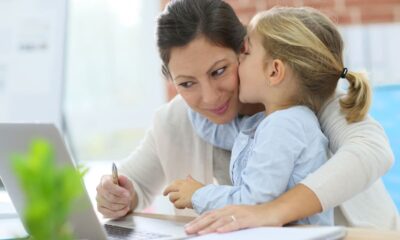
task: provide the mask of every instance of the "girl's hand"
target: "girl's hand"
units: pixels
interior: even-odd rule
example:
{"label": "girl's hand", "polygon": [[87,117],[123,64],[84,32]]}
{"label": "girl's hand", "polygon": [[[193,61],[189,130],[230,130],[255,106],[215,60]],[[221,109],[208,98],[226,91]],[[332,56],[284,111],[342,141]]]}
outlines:
{"label": "girl's hand", "polygon": [[185,229],[188,234],[205,234],[215,232],[221,233],[233,231],[245,228],[250,228],[262,226],[280,226],[278,219],[274,218],[273,211],[269,212],[268,206],[264,204],[265,205],[257,205],[253,206],[247,205],[232,205],[205,213],[186,225]]}
{"label": "girl's hand", "polygon": [[182,179],[174,181],[174,182],[165,189],[163,194],[164,196],[169,195],[169,199],[174,205],[177,209],[192,208],[193,208],[191,199],[195,191],[204,186],[203,184],[195,180],[190,176],[188,176],[187,179]]}

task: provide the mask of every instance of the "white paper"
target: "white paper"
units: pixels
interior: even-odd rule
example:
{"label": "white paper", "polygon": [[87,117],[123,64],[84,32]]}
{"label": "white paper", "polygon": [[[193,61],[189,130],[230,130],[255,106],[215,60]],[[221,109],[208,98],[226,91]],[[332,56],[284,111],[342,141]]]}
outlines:
{"label": "white paper", "polygon": [[61,95],[63,80],[65,27],[67,0],[11,0],[4,1],[0,0],[0,118],[0,122],[52,122],[60,125],[61,105]]}

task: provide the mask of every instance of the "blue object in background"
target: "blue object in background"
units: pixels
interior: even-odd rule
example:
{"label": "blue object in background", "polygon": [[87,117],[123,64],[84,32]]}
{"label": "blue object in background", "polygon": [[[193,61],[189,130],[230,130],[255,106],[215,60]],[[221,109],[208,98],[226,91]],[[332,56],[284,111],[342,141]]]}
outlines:
{"label": "blue object in background", "polygon": [[373,92],[373,101],[371,110],[371,114],[384,128],[395,156],[395,164],[383,178],[386,187],[395,202],[396,206],[400,211],[400,85],[390,85],[386,86],[382,86],[374,87]]}

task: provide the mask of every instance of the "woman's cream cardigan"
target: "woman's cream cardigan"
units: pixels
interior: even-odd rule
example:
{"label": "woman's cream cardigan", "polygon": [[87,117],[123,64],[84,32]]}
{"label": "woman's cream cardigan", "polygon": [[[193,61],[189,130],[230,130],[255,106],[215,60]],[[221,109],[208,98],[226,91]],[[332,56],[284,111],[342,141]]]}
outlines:
{"label": "woman's cream cardigan", "polygon": [[[349,226],[368,227],[387,229],[400,229],[400,222],[396,208],[380,179],[393,164],[393,155],[386,136],[381,126],[370,117],[361,122],[349,125],[340,111],[338,100],[342,93],[338,93],[324,106],[319,115],[322,130],[330,140],[330,148],[334,156],[318,170],[301,182],[315,192],[325,210],[339,206],[335,210],[335,218],[336,224],[344,224]],[[181,97],[178,96],[170,102],[162,107],[156,112],[152,126],[147,132],[145,137],[138,148],[126,159],[120,163],[120,170],[132,180],[138,195],[139,202],[137,210],[143,209],[151,204],[155,196],[159,195],[167,184],[177,179],[186,178],[189,173],[197,180],[206,184],[213,182],[213,151],[223,151],[205,142],[196,135],[188,118],[187,110],[188,106]],[[177,214],[193,214],[188,210],[177,210]],[[225,154],[217,154],[227,158],[227,162],[230,157]]]}

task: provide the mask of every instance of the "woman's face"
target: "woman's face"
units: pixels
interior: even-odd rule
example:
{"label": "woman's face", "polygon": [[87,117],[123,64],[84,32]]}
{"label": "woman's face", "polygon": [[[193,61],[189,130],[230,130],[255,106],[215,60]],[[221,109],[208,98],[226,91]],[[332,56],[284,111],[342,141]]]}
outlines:
{"label": "woman's face", "polygon": [[237,115],[239,106],[238,93],[238,55],[231,49],[218,46],[210,42],[204,37],[198,37],[184,47],[177,47],[172,49],[168,67],[173,81],[178,92],[192,109],[206,117],[211,121],[218,124],[223,124],[229,122]]}

